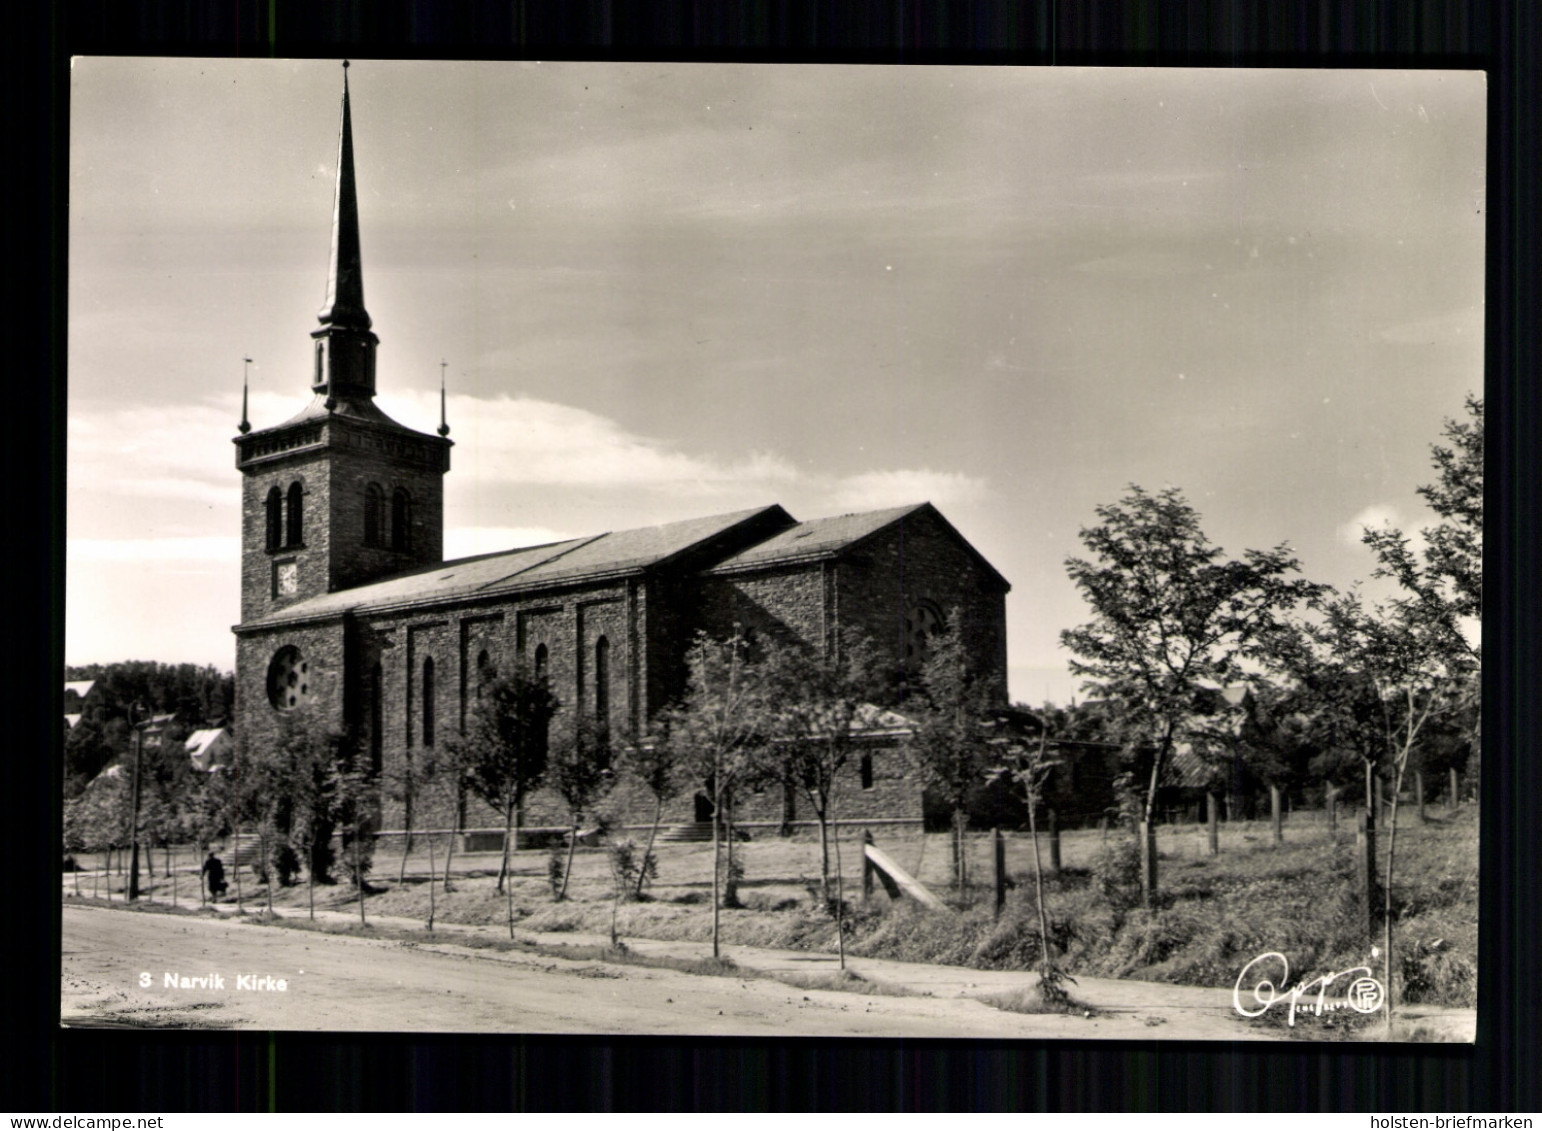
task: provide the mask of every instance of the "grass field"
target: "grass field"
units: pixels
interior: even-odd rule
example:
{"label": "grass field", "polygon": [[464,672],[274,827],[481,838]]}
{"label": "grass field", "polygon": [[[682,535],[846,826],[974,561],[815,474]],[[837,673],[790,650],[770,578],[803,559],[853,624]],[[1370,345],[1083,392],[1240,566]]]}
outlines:
{"label": "grass field", "polygon": [[[1153,911],[1141,906],[1134,840],[1118,831],[1077,830],[1061,832],[1061,874],[1045,878],[1051,948],[1069,973],[1230,987],[1247,961],[1268,950],[1287,954],[1295,978],[1371,963],[1370,945],[1353,897],[1353,824],[1344,820],[1331,840],[1323,814],[1297,811],[1285,824],[1283,845],[1274,845],[1269,822],[1223,824],[1219,855],[1211,857],[1202,825],[1162,826],[1158,833],[1161,899]],[[1013,884],[1000,918],[991,912],[988,832],[970,837],[970,889],[954,891],[948,836],[887,828],[874,831],[877,844],[953,906],[954,913],[929,912],[907,901],[891,905],[880,887],[870,903],[861,901],[861,825],[841,827],[848,954],[998,969],[1031,968],[1040,954],[1038,915],[1033,902],[1032,845],[1027,835],[1006,835],[1007,870]],[[1471,1007],[1476,1000],[1478,857],[1477,809],[1468,805],[1453,815],[1442,811],[1422,825],[1411,811],[1401,814],[1393,904],[1397,927],[1394,1000]],[[722,938],[729,943],[834,951],[836,924],[818,904],[819,844],[809,833],[786,838],[760,831],[734,848],[744,868],[739,907],[721,911]],[[548,879],[550,852],[516,852],[511,886],[515,923],[531,931],[610,931],[613,889],[604,850],[579,848],[567,900],[555,903]],[[664,939],[710,939],[711,845],[660,844],[658,880],[643,901],[622,903],[616,918],[621,936]],[[365,913],[428,918],[430,860],[420,839],[400,881],[401,851],[382,840],[374,859]],[[434,890],[435,916],[443,922],[504,923],[509,903],[494,890],[498,856],[456,854],[452,891]],[[357,909],[351,884],[317,887],[317,907]],[[181,903],[197,902],[196,858],[176,859]],[[272,893],[275,907],[304,908],[310,895],[304,883]],[[248,910],[266,905],[266,891],[246,872],[241,883]],[[141,878],[151,900],[171,897],[159,851],[153,885]],[[80,877],[86,895],[101,877]],[[1040,838],[1047,868],[1047,837]]]}

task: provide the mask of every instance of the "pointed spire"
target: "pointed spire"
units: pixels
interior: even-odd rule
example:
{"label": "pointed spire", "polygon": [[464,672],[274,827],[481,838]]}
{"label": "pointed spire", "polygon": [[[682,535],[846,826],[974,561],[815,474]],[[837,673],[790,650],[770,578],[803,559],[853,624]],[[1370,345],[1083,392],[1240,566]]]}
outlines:
{"label": "pointed spire", "polygon": [[248,395],[249,381],[248,376],[249,366],[252,362],[252,358],[243,358],[243,394],[241,420],[238,426],[238,430],[243,436],[252,430],[248,417]]}
{"label": "pointed spire", "polygon": [[361,265],[358,212],[347,74],[348,63],[345,59],[340,144],[337,167],[331,255],[325,304],[317,319],[325,326],[362,330],[370,329],[371,319],[365,309]]}
{"label": "pointed spire", "polygon": [[447,421],[446,410],[446,391],[445,370],[448,363],[442,360],[441,365],[441,423],[437,430],[438,434],[442,437],[447,437],[450,431]]}

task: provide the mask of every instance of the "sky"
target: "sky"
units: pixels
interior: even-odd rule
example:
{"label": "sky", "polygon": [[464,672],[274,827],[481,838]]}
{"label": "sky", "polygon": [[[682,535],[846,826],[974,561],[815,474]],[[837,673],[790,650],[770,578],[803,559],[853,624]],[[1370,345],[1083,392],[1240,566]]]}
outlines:
{"label": "sky", "polygon": [[[400,423],[432,432],[444,375],[454,452],[445,484],[447,558],[778,503],[802,519],[930,500],[1008,579],[1009,691],[1016,701],[1065,703],[1078,691],[1058,635],[1091,615],[1064,571],[1084,528],[1132,485],[1181,488],[1213,541],[1232,554],[1288,542],[1310,579],[1377,593],[1362,527],[1389,522],[1411,532],[1432,518],[1415,489],[1433,479],[1428,447],[1484,381],[1485,82],[1481,72],[1329,71],[356,61],[349,70],[366,304],[380,338],[377,403]],[[310,334],[325,296],[342,81],[338,61],[76,58],[71,78],[66,663],[145,659],[232,667],[239,606],[239,479],[232,449],[246,371],[253,427],[276,425],[309,402]]]}

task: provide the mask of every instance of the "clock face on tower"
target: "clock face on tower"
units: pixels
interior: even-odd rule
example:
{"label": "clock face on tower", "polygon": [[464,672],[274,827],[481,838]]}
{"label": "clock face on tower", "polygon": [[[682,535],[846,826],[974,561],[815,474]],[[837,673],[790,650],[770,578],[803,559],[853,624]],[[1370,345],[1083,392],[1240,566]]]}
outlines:
{"label": "clock face on tower", "polygon": [[298,577],[298,566],[296,562],[291,561],[275,564],[274,594],[278,597],[293,596],[297,594],[299,586]]}

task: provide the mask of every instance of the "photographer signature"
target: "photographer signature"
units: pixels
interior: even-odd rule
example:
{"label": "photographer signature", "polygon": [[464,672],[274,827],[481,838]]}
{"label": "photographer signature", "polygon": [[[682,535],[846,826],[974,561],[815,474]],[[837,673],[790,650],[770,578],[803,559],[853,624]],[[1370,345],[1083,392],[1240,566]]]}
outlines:
{"label": "photographer signature", "polygon": [[[1359,966],[1323,975],[1287,990],[1290,970],[1288,960],[1280,952],[1265,952],[1249,962],[1240,973],[1233,993],[1234,1007],[1245,1017],[1259,1017],[1277,1002],[1285,1001],[1289,1003],[1288,1024],[1293,1027],[1298,1007],[1320,1016],[1324,1011],[1347,1007],[1362,1014],[1374,1013],[1382,1007],[1385,997],[1382,984],[1372,977],[1370,966]],[[1252,995],[1259,1008],[1250,1010],[1243,1005],[1243,987],[1253,969],[1272,960],[1279,963],[1278,982],[1262,975],[1272,972],[1268,966],[1261,967],[1252,989]],[[1344,1000],[1331,1003],[1325,1001],[1329,986],[1339,979],[1358,974],[1344,992]],[[1316,988],[1315,1001],[1302,1005],[1302,1000]]]}

